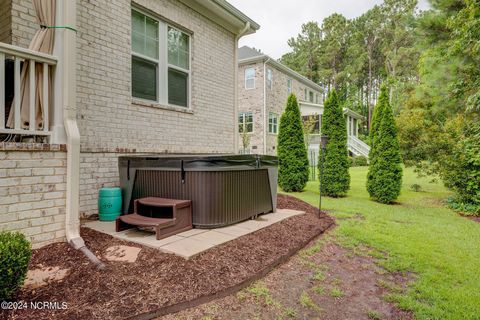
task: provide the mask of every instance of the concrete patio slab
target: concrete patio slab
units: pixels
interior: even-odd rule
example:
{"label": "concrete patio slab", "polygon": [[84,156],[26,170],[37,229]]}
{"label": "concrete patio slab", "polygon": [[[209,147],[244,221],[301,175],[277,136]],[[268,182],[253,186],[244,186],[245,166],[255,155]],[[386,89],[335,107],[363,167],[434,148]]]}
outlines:
{"label": "concrete patio slab", "polygon": [[221,244],[235,239],[239,237],[256,231],[293,216],[305,213],[300,211],[285,209],[277,209],[277,212],[259,216],[257,219],[244,221],[230,226],[213,229],[193,229],[160,240],[156,240],[155,233],[136,229],[131,229],[120,232],[115,232],[115,222],[91,221],[85,221],[82,226],[104,233],[108,234],[116,238],[137,243],[163,251],[163,252],[172,253],[188,259],[204,251]]}
{"label": "concrete patio slab", "polygon": [[184,238],[184,239],[165,245],[160,248],[162,251],[175,254],[183,257],[187,259],[192,257],[197,254],[207,250],[215,246],[211,244],[201,241],[195,240],[191,238]]}
{"label": "concrete patio slab", "polygon": [[223,233],[238,237],[242,236],[251,232],[251,230],[244,228],[243,228],[237,224],[238,225],[234,225],[220,228],[215,229],[216,232]]}
{"label": "concrete patio slab", "polygon": [[177,234],[178,236],[185,237],[189,237],[203,233],[210,231],[207,229],[190,229],[192,230],[185,231]]}
{"label": "concrete patio slab", "polygon": [[190,239],[201,242],[204,242],[215,246],[229,241],[234,239],[238,237],[224,233],[218,232],[214,230],[210,230],[210,231],[203,233],[198,234],[189,238]]}

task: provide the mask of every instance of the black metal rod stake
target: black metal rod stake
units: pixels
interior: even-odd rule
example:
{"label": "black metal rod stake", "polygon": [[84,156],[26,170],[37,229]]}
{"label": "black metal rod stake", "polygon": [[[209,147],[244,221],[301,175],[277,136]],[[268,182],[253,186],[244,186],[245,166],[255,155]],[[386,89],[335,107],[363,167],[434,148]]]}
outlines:
{"label": "black metal rod stake", "polygon": [[323,174],[324,154],[324,147],[321,147],[321,155],[320,168],[320,172],[319,191],[319,206],[318,217],[320,217],[321,210],[322,206],[322,188]]}

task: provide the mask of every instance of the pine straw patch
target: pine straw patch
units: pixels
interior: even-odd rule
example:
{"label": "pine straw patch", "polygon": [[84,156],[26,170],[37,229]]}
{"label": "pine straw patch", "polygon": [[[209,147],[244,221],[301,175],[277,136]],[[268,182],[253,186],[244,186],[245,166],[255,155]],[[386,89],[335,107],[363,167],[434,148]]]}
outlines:
{"label": "pine straw patch", "polygon": [[[318,210],[303,201],[284,195],[278,195],[278,207],[305,211],[305,214],[292,217],[204,252],[189,260],[136,244],[120,240],[84,227],[81,232],[89,248],[108,265],[103,271],[95,270],[82,254],[72,249],[65,243],[53,244],[34,251],[30,266],[30,270],[42,266],[54,266],[71,269],[69,273],[62,281],[52,282],[45,286],[34,290],[21,289],[12,300],[16,301],[37,302],[41,301],[56,302],[67,302],[68,308],[60,310],[38,310],[26,309],[0,313],[0,318],[17,319],[121,319],[144,313],[158,311],[170,306],[205,297],[212,296],[244,282],[286,258],[292,251],[304,246],[313,238],[334,225],[333,219],[322,212],[319,219],[316,215]],[[138,247],[142,249],[135,263],[118,262],[107,262],[103,257],[107,248],[114,245],[126,245]]]}

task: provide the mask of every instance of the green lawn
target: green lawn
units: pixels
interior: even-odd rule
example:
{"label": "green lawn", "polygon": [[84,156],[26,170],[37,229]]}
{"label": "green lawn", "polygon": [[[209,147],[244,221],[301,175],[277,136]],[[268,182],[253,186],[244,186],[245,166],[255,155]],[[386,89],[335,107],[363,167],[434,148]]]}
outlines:
{"label": "green lawn", "polygon": [[[416,278],[405,294],[398,294],[391,296],[403,308],[413,310],[418,319],[480,319],[480,224],[461,217],[443,206],[442,202],[450,193],[439,183],[429,183],[427,179],[418,179],[411,169],[404,170],[402,194],[397,205],[384,205],[370,201],[365,186],[367,167],[351,168],[351,190],[346,198],[337,199],[323,198],[323,208],[331,212],[337,218],[338,226],[334,232],[340,239],[344,239],[347,245],[365,244],[379,251],[387,254],[387,258],[380,263],[390,271],[413,272]],[[311,181],[304,192],[291,194],[314,205],[318,205],[318,181]],[[422,192],[411,191],[410,186],[415,183],[422,187]]]}

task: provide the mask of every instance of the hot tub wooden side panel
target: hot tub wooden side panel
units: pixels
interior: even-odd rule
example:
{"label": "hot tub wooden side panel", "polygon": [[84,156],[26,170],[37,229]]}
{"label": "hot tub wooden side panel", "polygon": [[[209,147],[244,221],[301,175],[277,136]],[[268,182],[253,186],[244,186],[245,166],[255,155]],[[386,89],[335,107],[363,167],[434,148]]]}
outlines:
{"label": "hot tub wooden side panel", "polygon": [[[132,192],[131,203],[135,199],[152,196],[157,197],[192,200],[193,218],[193,224],[200,228],[214,228],[232,224],[249,218],[256,215],[273,211],[272,193],[267,169],[257,169],[253,170],[213,171],[186,171],[183,184],[181,171],[151,170],[136,170],[134,186]],[[134,206],[130,205],[129,212],[133,210]]]}

